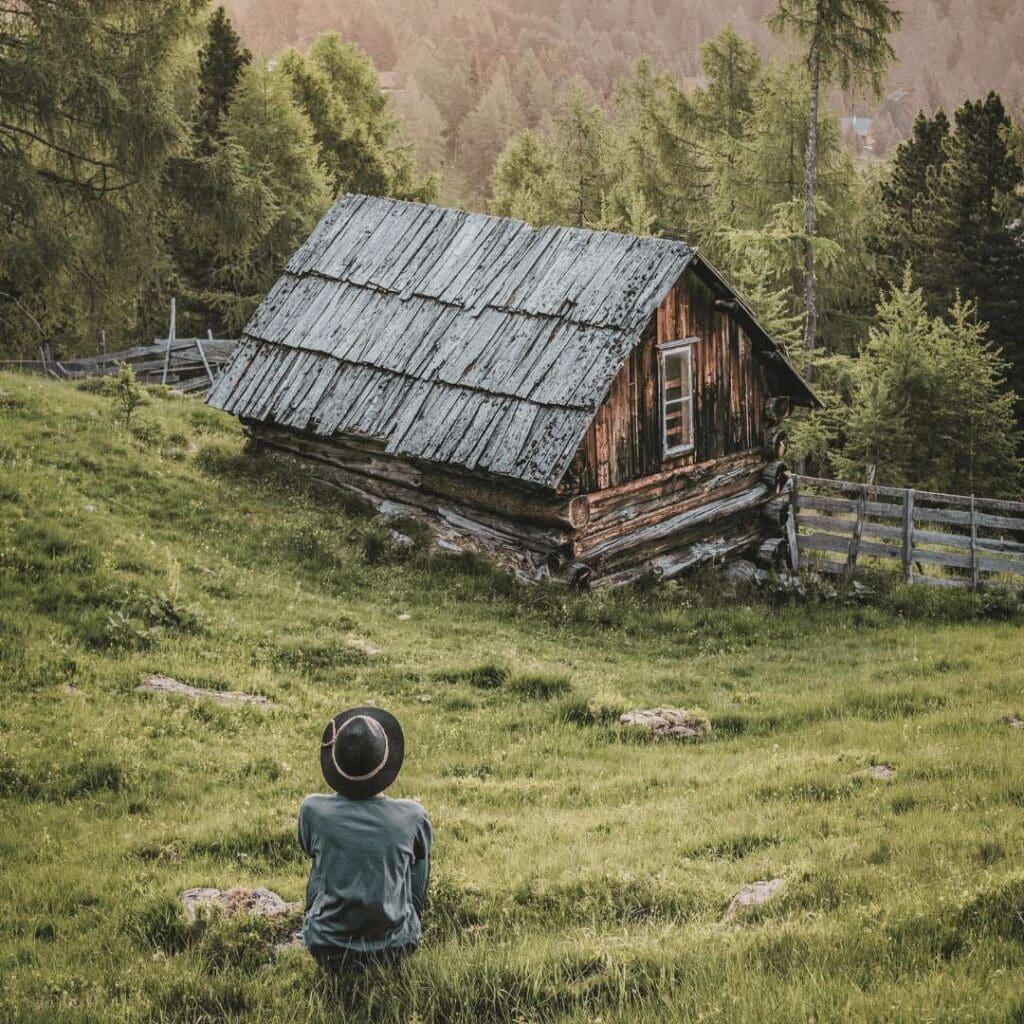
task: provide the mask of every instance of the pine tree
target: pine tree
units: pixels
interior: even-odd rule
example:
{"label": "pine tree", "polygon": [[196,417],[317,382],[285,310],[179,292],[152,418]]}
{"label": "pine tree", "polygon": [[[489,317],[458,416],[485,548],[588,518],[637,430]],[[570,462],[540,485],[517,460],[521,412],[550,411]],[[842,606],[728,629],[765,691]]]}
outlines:
{"label": "pine tree", "polygon": [[240,46],[240,38],[233,28],[224,7],[218,7],[209,19],[205,41],[199,52],[199,74],[196,128],[202,150],[208,152],[221,134],[221,125],[233,91],[243,70],[253,60],[250,51]]}
{"label": "pine tree", "polygon": [[813,351],[817,340],[818,319],[814,239],[816,232],[816,197],[820,96],[822,85],[834,80],[844,88],[866,83],[880,93],[884,70],[895,56],[888,37],[900,24],[902,15],[890,6],[889,0],[779,0],[777,12],[768,20],[774,31],[789,32],[808,45],[807,64],[810,79],[809,122],[805,163],[804,223],[804,300],[806,311],[804,346]]}
{"label": "pine tree", "polygon": [[914,123],[912,136],[896,148],[888,178],[880,185],[884,219],[879,246],[897,269],[903,267],[917,246],[920,228],[919,215],[926,198],[931,193],[933,185],[945,162],[947,140],[950,133],[950,124],[944,112],[940,109],[931,119],[920,111]]}
{"label": "pine tree", "polygon": [[912,262],[933,310],[949,306],[958,292],[977,304],[979,316],[989,325],[991,338],[1011,364],[1010,379],[1013,388],[1024,395],[1024,341],[1020,329],[1024,318],[1024,231],[1015,208],[1014,194],[1024,181],[1024,170],[1008,147],[1009,120],[999,97],[991,92],[986,99],[966,103],[955,113],[955,131],[946,144],[946,158],[923,207]]}
{"label": "pine tree", "polygon": [[996,496],[1015,495],[1019,487],[1021,466],[1015,452],[1019,438],[1013,421],[1014,394],[1006,389],[1004,380],[1005,362],[985,338],[985,326],[977,321],[973,305],[955,299],[947,320],[930,317],[922,290],[915,288],[908,270],[901,286],[893,289],[878,307],[878,322],[853,369],[854,393],[845,427],[847,443],[837,461],[842,473],[860,475],[868,464],[876,466],[878,483],[957,493],[973,493]]}

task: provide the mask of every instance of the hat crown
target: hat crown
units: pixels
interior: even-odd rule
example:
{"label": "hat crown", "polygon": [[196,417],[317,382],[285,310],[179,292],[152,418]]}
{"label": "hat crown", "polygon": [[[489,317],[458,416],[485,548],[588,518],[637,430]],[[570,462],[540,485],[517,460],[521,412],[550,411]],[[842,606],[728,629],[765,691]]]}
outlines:
{"label": "hat crown", "polygon": [[367,716],[359,715],[351,718],[338,729],[334,744],[334,757],[337,765],[344,775],[354,779],[363,779],[371,777],[383,767],[388,754],[388,741],[383,729],[377,721]]}

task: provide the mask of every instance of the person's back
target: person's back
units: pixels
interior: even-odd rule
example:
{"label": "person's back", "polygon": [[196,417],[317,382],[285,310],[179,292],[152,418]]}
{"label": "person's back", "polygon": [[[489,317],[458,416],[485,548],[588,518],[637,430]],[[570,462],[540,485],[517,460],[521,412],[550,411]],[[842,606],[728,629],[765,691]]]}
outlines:
{"label": "person's back", "polygon": [[307,891],[303,936],[306,946],[322,965],[333,969],[391,959],[415,949],[422,936],[420,918],[428,884],[432,833],[428,814],[417,801],[385,798],[381,793],[398,775],[404,755],[404,736],[395,717],[378,708],[362,707],[343,712],[327,724],[321,744],[321,767],[326,780],[336,792],[331,795],[311,795],[304,800],[299,810],[298,837],[301,847],[313,860]]}
{"label": "person's back", "polygon": [[341,949],[365,954],[417,946],[421,938],[420,918],[428,881],[431,829],[426,810],[414,801],[382,797],[356,800],[337,794],[307,796],[299,811],[299,839],[304,851],[314,860],[307,889],[303,937],[310,950]]}

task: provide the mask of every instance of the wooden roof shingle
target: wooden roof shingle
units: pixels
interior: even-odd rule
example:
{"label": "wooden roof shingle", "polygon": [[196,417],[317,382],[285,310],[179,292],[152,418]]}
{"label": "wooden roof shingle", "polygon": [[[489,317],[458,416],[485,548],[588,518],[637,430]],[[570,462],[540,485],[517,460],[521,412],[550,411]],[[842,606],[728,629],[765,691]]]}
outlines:
{"label": "wooden roof shingle", "polygon": [[557,227],[534,229],[520,221],[376,197],[343,195],[296,253],[253,316],[232,361],[210,391],[209,403],[235,415],[326,435],[344,432],[380,440],[390,453],[478,469],[543,487],[554,487],[563,476],[614,377],[663,298],[695,256],[695,250],[678,241]]}

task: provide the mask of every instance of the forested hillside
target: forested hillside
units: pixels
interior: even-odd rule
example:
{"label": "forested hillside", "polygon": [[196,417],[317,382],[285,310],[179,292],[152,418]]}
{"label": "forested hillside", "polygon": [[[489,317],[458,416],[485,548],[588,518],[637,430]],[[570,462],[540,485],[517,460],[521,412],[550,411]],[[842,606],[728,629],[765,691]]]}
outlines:
{"label": "forested hillside", "polygon": [[[477,145],[495,113],[507,130],[534,123],[542,110],[551,107],[552,95],[576,76],[601,94],[643,54],[683,78],[702,75],[700,46],[729,23],[768,56],[781,52],[785,45],[769,33],[764,20],[774,7],[772,0],[566,0],[354,0],[231,0],[226,4],[247,43],[258,52],[272,53],[288,46],[304,47],[323,31],[336,31],[362,45],[379,68],[396,70],[403,89],[413,92],[402,100],[425,124],[436,123],[439,112],[448,132],[461,131],[463,147]],[[1012,109],[1024,102],[1024,6],[1015,0],[903,0],[903,28],[894,41],[898,59],[887,78],[888,104],[846,99],[846,114],[881,114],[875,127],[882,149],[906,134],[916,110],[952,109],[967,98],[997,90]]]}
{"label": "forested hillside", "polygon": [[[337,194],[346,191],[447,203],[530,221],[683,239],[697,246],[731,280],[821,393],[827,410],[792,424],[793,455],[813,471],[858,476],[874,465],[879,482],[995,495],[1020,493],[1019,433],[1024,416],[1024,129],[1020,120],[1021,9],[1003,0],[973,6],[869,0],[838,1],[818,90],[799,20],[818,9],[808,0],[781,0],[735,8],[660,0],[636,7],[627,25],[623,7],[564,6],[555,18],[541,8],[392,6],[392,0],[362,0],[345,8],[317,0],[231,0],[233,12],[191,0],[108,0],[101,14],[87,1],[26,0],[0,16],[0,76],[14,83],[0,121],[0,212],[7,230],[0,252],[0,345],[6,357],[34,357],[46,345],[55,359],[97,350],[103,338],[115,351],[164,332],[170,298],[177,298],[179,332],[234,337]],[[850,53],[845,70],[836,53],[860,31],[877,44]],[[844,106],[872,113],[870,130],[843,123]],[[944,27],[956,24],[957,50],[947,52]],[[335,10],[337,32],[314,33]],[[732,13],[738,26],[707,35]],[[941,458],[924,457],[939,435]],[[860,80],[858,99],[839,91]],[[920,20],[941,13],[937,28]]]}

